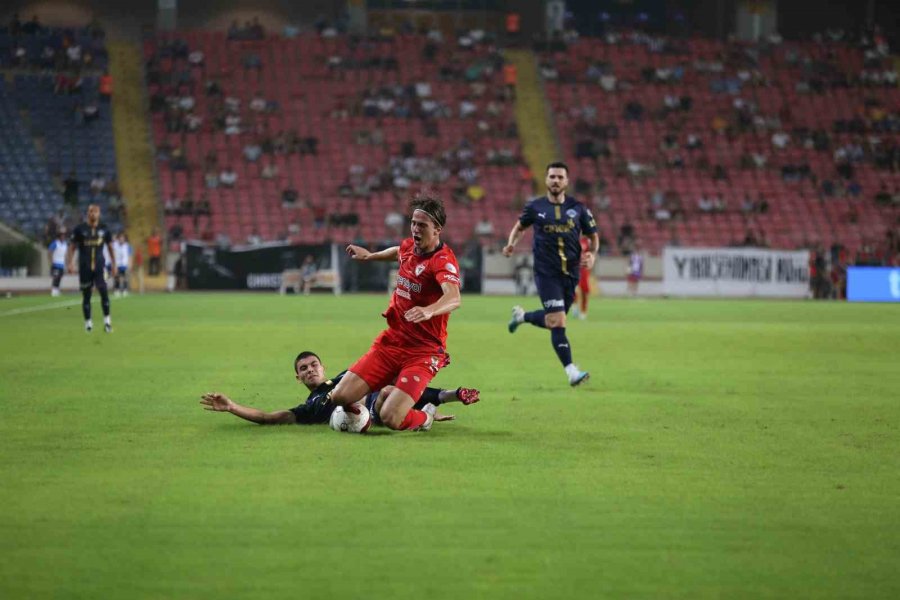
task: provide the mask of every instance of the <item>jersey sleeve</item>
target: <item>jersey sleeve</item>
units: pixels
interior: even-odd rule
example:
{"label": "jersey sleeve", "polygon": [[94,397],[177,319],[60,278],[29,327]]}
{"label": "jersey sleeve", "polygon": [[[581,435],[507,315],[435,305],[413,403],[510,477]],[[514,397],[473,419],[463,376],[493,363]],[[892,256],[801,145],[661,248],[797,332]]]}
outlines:
{"label": "jersey sleeve", "polygon": [[527,228],[533,224],[535,220],[535,216],[534,201],[529,201],[525,206],[519,218],[519,223],[523,228]]}
{"label": "jersey sleeve", "polygon": [[321,407],[316,404],[308,404],[304,403],[288,410],[295,415],[297,424],[307,425],[323,423],[327,421],[330,414],[323,419]]}
{"label": "jersey sleeve", "polygon": [[434,275],[438,284],[451,283],[457,286],[461,285],[459,274],[459,266],[454,254],[445,254],[441,253],[435,257]]}
{"label": "jersey sleeve", "polygon": [[70,237],[70,241],[75,244],[80,244],[83,240],[83,232],[81,227],[75,227]]}
{"label": "jersey sleeve", "polygon": [[597,232],[597,227],[596,222],[590,210],[586,207],[582,207],[580,218],[580,223],[582,234],[589,235]]}
{"label": "jersey sleeve", "polygon": [[103,242],[104,244],[108,244],[112,243],[112,236],[111,232],[108,227],[104,231]]}
{"label": "jersey sleeve", "polygon": [[58,244],[58,242],[57,240],[53,240],[48,246],[48,250],[51,251],[51,252],[55,250]]}

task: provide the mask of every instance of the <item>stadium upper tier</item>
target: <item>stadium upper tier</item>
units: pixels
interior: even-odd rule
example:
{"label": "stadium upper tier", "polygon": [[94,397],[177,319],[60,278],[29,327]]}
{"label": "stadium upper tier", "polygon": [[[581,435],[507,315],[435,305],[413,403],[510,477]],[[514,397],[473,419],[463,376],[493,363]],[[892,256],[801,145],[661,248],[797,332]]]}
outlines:
{"label": "stadium upper tier", "polygon": [[[170,208],[167,226],[178,224],[187,238],[224,232],[236,243],[251,235],[311,242],[327,239],[383,239],[385,214],[401,209],[404,192],[427,184],[448,197],[452,239],[471,237],[477,222],[492,222],[495,240],[503,237],[529,190],[500,53],[487,41],[462,48],[456,40],[437,41],[420,34],[374,40],[306,34],[290,39],[275,37],[259,41],[230,41],[217,32],[181,32],[158,36],[144,44],[163,199]],[[571,191],[593,207],[604,235],[615,250],[617,231],[629,223],[649,251],[657,252],[667,243],[720,246],[744,242],[748,232],[778,248],[841,242],[851,248],[880,243],[897,218],[896,195],[900,187],[898,92],[891,62],[848,44],[787,43],[775,46],[729,44],[705,40],[682,41],[630,34],[572,42],[564,51],[537,53],[563,154],[571,166]],[[177,208],[187,198],[195,208],[207,199],[212,217],[199,219]]]}
{"label": "stadium upper tier", "polygon": [[841,243],[854,250],[867,243],[881,244],[886,231],[897,224],[900,183],[900,100],[893,60],[848,43],[785,43],[777,45],[728,44],[706,40],[677,40],[630,34],[578,40],[564,51],[538,54],[562,146],[575,174],[593,185],[602,180],[603,190],[591,189],[596,198],[608,195],[608,217],[616,224],[631,222],[637,235],[653,252],[675,239],[683,245],[719,246],[742,242],[749,228],[775,246],[789,248],[818,244]]}
{"label": "stadium upper tier", "polygon": [[[502,58],[484,43],[464,52],[430,44],[424,36],[401,36],[392,40],[356,41],[349,37],[325,38],[307,34],[294,39],[273,38],[255,42],[231,41],[216,33],[181,32],[146,42],[145,52],[163,199],[171,209],[166,224],[180,226],[188,238],[222,232],[238,243],[254,232],[264,239],[287,237],[295,241],[314,242],[332,238],[378,240],[397,235],[386,231],[385,216],[405,205],[405,190],[427,186],[459,200],[447,202],[453,240],[467,240],[480,220],[511,222],[518,210],[513,201],[522,191],[520,148],[510,101],[502,84]],[[173,207],[188,198],[194,207],[205,197],[211,210],[210,225]]]}

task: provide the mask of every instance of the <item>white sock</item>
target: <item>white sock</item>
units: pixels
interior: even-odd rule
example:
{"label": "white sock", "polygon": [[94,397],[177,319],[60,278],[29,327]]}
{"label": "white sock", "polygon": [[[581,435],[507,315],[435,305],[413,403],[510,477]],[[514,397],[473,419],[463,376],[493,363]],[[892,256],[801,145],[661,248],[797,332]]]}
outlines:
{"label": "white sock", "polygon": [[565,370],[566,373],[569,378],[573,378],[580,372],[578,368],[573,362],[568,365],[566,365]]}
{"label": "white sock", "polygon": [[111,318],[108,314],[107,316],[104,316],[104,324],[107,325],[111,325]]}
{"label": "white sock", "polygon": [[85,325],[86,329],[88,327],[92,328],[93,326],[92,321],[93,320],[89,319],[85,321]]}

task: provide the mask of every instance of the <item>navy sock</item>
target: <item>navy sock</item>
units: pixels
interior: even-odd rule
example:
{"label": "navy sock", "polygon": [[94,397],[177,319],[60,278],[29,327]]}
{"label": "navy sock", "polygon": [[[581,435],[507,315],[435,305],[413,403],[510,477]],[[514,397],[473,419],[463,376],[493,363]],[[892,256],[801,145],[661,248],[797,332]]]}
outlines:
{"label": "navy sock", "polygon": [[551,341],[555,352],[564,367],[572,363],[572,355],[570,345],[566,335],[566,329],[563,327],[551,328]]}
{"label": "navy sock", "polygon": [[423,391],[418,402],[414,406],[415,409],[420,410],[427,404],[432,404],[438,407],[441,403],[440,396],[441,389],[426,387]]}
{"label": "navy sock", "polygon": [[108,292],[106,288],[100,289],[101,301],[101,305],[104,316],[110,316],[110,304]]}
{"label": "navy sock", "polygon": [[92,288],[82,289],[83,299],[82,305],[84,320],[86,321],[91,319],[91,304]]}
{"label": "navy sock", "polygon": [[545,323],[545,310],[535,310],[537,311],[526,312],[524,315],[524,321],[530,323],[535,326],[541,328],[546,328]]}

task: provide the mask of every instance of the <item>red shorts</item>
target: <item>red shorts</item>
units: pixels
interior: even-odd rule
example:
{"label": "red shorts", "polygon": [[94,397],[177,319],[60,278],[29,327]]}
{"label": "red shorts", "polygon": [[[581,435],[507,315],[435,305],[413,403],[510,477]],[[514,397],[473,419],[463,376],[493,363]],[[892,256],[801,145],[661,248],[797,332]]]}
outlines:
{"label": "red shorts", "polygon": [[430,347],[414,347],[392,343],[383,332],[374,342],[367,353],[351,366],[349,370],[364,380],[373,392],[391,384],[411,396],[414,402],[418,401],[423,391],[440,369],[449,364],[450,357],[443,350]]}

